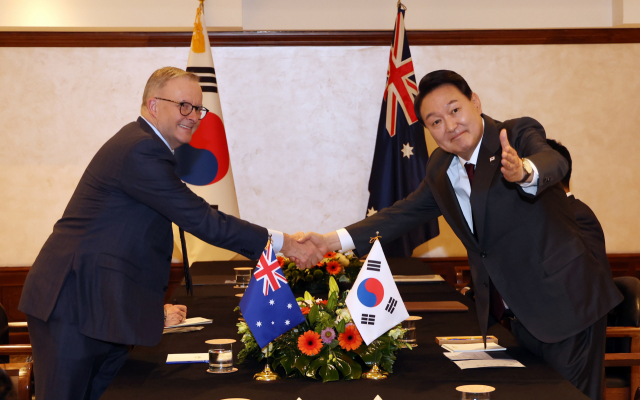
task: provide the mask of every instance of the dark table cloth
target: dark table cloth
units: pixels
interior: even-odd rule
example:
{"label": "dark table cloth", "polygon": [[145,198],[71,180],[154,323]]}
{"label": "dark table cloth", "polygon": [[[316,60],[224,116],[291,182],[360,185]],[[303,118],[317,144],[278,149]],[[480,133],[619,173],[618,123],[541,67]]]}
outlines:
{"label": "dark table cloth", "polygon": [[[519,347],[511,334],[500,325],[495,325],[488,331],[499,338],[499,343],[506,347],[509,355],[524,364],[527,368],[506,368],[461,370],[441,353],[445,351],[435,343],[435,336],[479,335],[479,329],[473,303],[445,283],[398,284],[403,301],[460,301],[469,306],[469,312],[445,313],[411,313],[424,317],[417,325],[417,338],[419,346],[411,350],[400,350],[392,374],[384,381],[359,380],[323,383],[309,378],[285,379],[273,382],[257,382],[252,379],[253,375],[263,369],[264,362],[259,364],[252,359],[238,365],[235,356],[242,347],[236,326],[239,314],[232,311],[241,300],[233,295],[243,291],[226,284],[199,285],[194,288],[195,295],[191,297],[185,295],[184,287],[180,287],[174,297],[177,303],[188,305],[188,317],[202,317],[214,319],[200,331],[164,335],[160,344],[154,348],[135,347],[128,360],[102,398],[107,400],[184,399],[223,399],[227,398],[274,399],[331,400],[335,398],[372,400],[379,394],[383,400],[400,399],[459,399],[460,395],[455,389],[458,385],[475,384],[486,384],[497,388],[490,398],[527,400],[552,399],[588,399],[541,360]],[[166,365],[166,356],[173,353],[207,353],[208,347],[205,340],[231,337],[238,340],[233,349],[237,372],[229,374],[208,374],[206,363]],[[208,275],[228,275],[228,269],[240,264],[208,263],[193,271],[194,282],[200,277],[209,282]],[[392,265],[393,274],[429,274],[428,270],[407,271]]]}

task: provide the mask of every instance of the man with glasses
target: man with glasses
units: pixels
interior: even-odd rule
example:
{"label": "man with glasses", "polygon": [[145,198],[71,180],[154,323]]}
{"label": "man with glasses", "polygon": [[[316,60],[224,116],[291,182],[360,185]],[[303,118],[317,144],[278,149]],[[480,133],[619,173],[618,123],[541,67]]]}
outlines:
{"label": "man with glasses", "polygon": [[207,111],[202,105],[202,94],[197,75],[167,66],[153,73],[145,87],[140,118],[124,127],[102,146],[85,171],[62,217],[56,224],[27,276],[19,307],[27,315],[35,364],[36,396],[39,400],[56,399],[98,399],[126,360],[130,345],[155,346],[161,339],[164,322],[163,301],[168,282],[173,246],[172,222],[208,243],[234,251],[252,259],[259,257],[271,233],[276,248],[306,266],[314,265],[324,256],[312,245],[301,245],[287,235],[261,227],[214,210],[183,183],[174,171],[176,161],[173,150],[189,141]]}

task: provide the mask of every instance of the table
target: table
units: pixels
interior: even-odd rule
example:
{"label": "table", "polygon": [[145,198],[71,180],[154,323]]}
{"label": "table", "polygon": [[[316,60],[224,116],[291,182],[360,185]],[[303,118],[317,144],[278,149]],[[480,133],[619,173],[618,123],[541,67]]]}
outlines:
{"label": "table", "polygon": [[[494,325],[488,332],[498,337],[501,345],[507,347],[507,353],[524,364],[526,368],[460,370],[455,364],[442,355],[443,351],[435,342],[435,336],[477,335],[479,331],[474,304],[445,283],[398,284],[403,301],[460,301],[469,306],[469,313],[416,313],[424,318],[417,325],[418,347],[412,350],[400,349],[394,368],[388,379],[381,381],[361,380],[324,383],[307,378],[285,379],[273,382],[257,382],[252,379],[253,375],[262,370],[264,363],[259,364],[253,360],[237,365],[239,371],[231,374],[206,374],[207,364],[182,364],[166,365],[166,356],[170,353],[203,353],[208,351],[206,340],[220,338],[240,338],[235,325],[240,314],[233,312],[240,299],[233,295],[242,292],[228,284],[194,286],[194,297],[185,296],[184,287],[178,288],[174,297],[178,303],[187,305],[189,316],[211,318],[214,322],[200,331],[165,335],[159,345],[153,348],[137,347],[132,351],[130,357],[102,398],[108,400],[135,400],[176,398],[185,399],[221,399],[238,397],[250,399],[279,400],[300,398],[304,400],[329,400],[336,397],[342,398],[372,400],[379,394],[383,400],[400,399],[460,399],[455,387],[465,384],[487,384],[496,387],[492,400],[509,399],[530,400],[549,399],[578,400],[587,398],[541,360],[519,347],[511,334],[500,325]],[[205,276],[208,270],[210,274],[226,275],[215,263],[196,271],[196,276]],[[234,355],[243,347],[239,342],[233,347]]]}

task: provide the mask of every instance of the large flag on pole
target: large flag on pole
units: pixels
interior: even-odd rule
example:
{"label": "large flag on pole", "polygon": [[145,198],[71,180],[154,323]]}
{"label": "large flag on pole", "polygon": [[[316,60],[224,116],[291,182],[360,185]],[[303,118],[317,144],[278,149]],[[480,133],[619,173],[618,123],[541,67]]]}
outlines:
{"label": "large flag on pole", "polygon": [[[239,218],[239,212],[221,108],[217,82],[205,20],[203,2],[197,10],[188,62],[186,70],[198,75],[203,93],[203,104],[209,111],[194,134],[190,143],[183,145],[176,149],[177,173],[190,189],[220,211]],[[227,260],[233,257],[235,253],[212,246],[191,235],[186,232],[188,258],[190,262],[218,260]],[[177,229],[174,225],[174,239],[178,240]]]}
{"label": "large flag on pole", "polygon": [[[416,189],[424,178],[428,156],[423,127],[418,121],[414,111],[414,100],[417,93],[416,79],[404,25],[404,15],[406,8],[399,2],[388,67],[387,80],[382,103],[372,167],[369,184],[370,199],[368,204],[367,218],[382,209],[390,206],[397,201],[405,198]],[[396,240],[383,246],[388,257],[410,257],[416,247],[439,234],[438,221],[434,220],[409,232]]]}
{"label": "large flag on pole", "polygon": [[391,328],[406,320],[409,316],[395,283],[380,243],[376,240],[346,300],[347,307],[364,341],[368,345]]}
{"label": "large flag on pole", "polygon": [[271,241],[269,241],[259,260],[248,286],[240,302],[240,308],[243,316],[252,334],[262,349],[274,339],[305,321],[304,317],[290,287],[287,282],[278,260],[272,247]]}

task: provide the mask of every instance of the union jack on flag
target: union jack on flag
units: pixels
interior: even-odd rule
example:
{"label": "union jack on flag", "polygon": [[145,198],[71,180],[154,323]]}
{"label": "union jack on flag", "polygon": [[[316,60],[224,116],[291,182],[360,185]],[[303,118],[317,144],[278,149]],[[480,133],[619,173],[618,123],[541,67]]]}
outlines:
{"label": "union jack on flag", "polygon": [[410,125],[418,121],[414,111],[414,99],[417,95],[417,88],[413,65],[409,49],[408,42],[405,47],[406,37],[404,23],[404,9],[400,8],[395,23],[394,36],[391,48],[387,76],[387,82],[384,93],[384,99],[387,103],[386,114],[386,127],[387,131],[392,138],[396,133],[396,126],[398,115],[398,107],[401,108],[405,118]]}
{"label": "union jack on flag", "polygon": [[286,285],[287,281],[284,275],[271,244],[271,242],[269,242],[261,255],[254,274],[256,281],[262,281],[263,285],[263,292],[266,297],[269,293],[269,289],[275,291],[281,288],[280,283]]}
{"label": "union jack on flag", "polygon": [[[417,95],[417,85],[410,50],[404,25],[405,7],[400,3],[397,11],[388,67],[386,85],[382,102],[369,185],[370,198],[367,208],[367,217],[372,215],[406,197],[417,188],[424,178],[428,159],[428,153],[425,140],[425,131],[422,125],[418,123],[414,108],[414,100]],[[438,235],[437,219],[422,226],[415,228],[399,238],[382,246],[387,257],[410,257],[417,246]]]}

